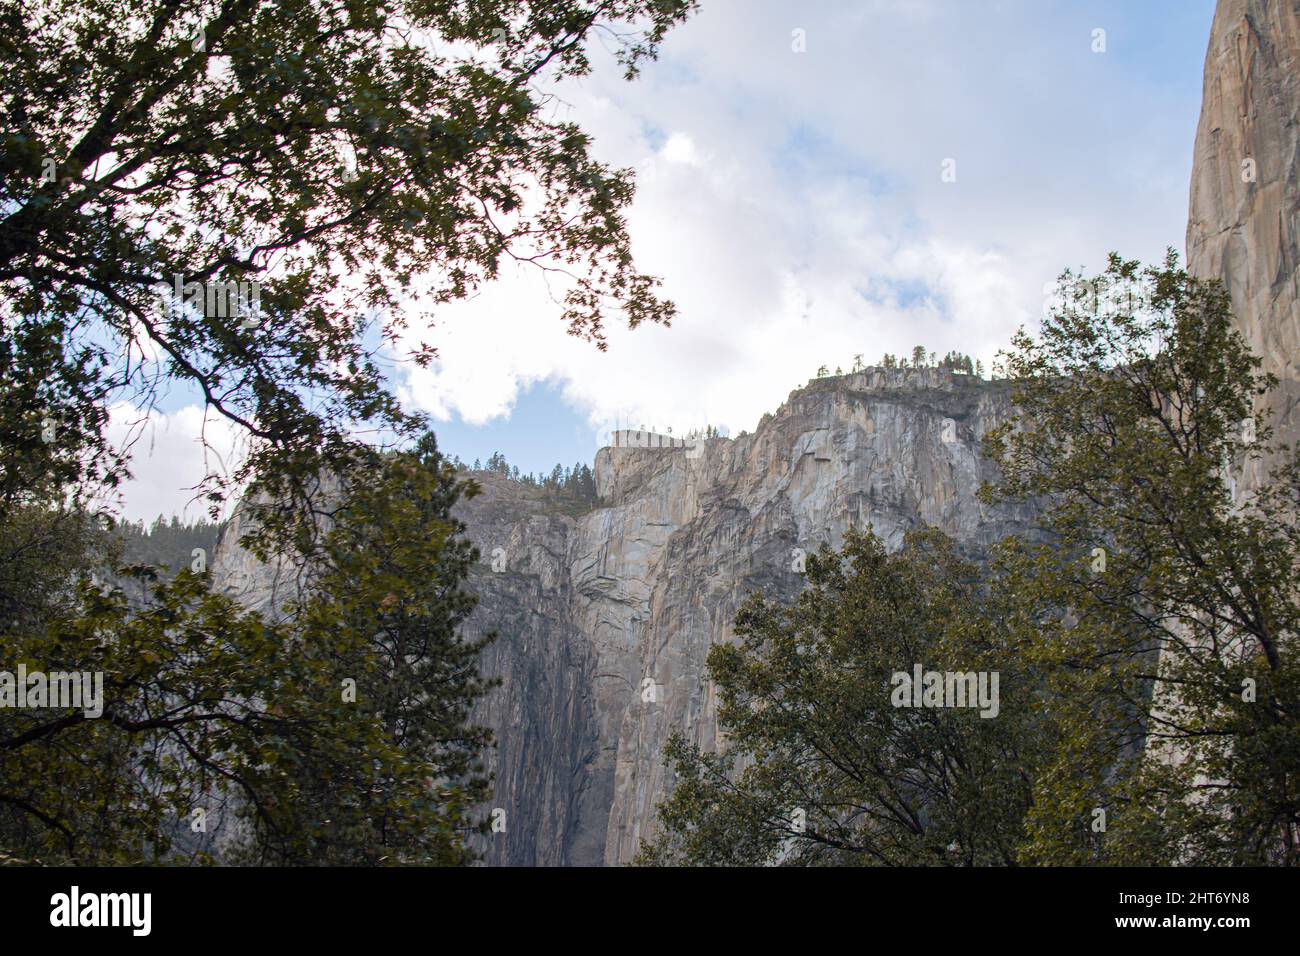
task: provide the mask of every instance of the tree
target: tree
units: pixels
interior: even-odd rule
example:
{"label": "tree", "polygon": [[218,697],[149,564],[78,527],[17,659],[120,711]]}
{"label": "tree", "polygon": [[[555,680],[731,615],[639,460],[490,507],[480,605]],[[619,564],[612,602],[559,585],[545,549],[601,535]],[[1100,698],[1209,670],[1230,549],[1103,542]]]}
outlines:
{"label": "tree", "polygon": [[126,556],[130,561],[155,566],[175,565],[178,571],[180,564],[190,565],[192,547],[201,546],[210,551],[215,547],[222,524],[201,519],[181,521],[175,514],[165,521],[160,514],[149,526],[142,521],[118,521],[114,530],[126,545]]}
{"label": "tree", "polygon": [[[444,479],[419,440],[424,421],[400,407],[381,370],[391,358],[430,361],[427,341],[402,352],[407,315],[468,295],[513,260],[542,267],[562,290],[567,329],[603,348],[603,323],[616,311],[631,325],[670,320],[674,308],[635,266],[624,221],[633,175],[595,160],[588,135],[549,109],[554,80],[589,73],[593,37],[602,36],[629,78],[693,5],[686,0],[445,3],[306,0],[218,5],[152,0],[130,5],[0,1],[0,368],[0,530],[31,533],[0,598],[19,613],[0,623],[0,660],[55,662],[105,673],[106,719],[0,711],[0,799],[4,844],[41,859],[103,863],[166,858],[196,801],[228,796],[251,814],[254,859],[287,862],[463,861],[459,834],[482,785],[466,754],[483,738],[455,722],[477,686],[471,660],[448,643],[460,618],[459,553],[436,515]],[[148,412],[169,386],[196,391],[207,409],[244,429],[250,452],[234,474],[208,474],[202,490],[215,511],[232,487],[256,480],[245,544],[266,561],[296,569],[303,580],[287,619],[264,619],[211,592],[203,572],[187,569],[171,581],[139,567],[142,602],[96,583],[103,554],[90,501],[125,477],[126,459],[105,440],[109,406],[127,398]],[[420,460],[381,458],[354,434],[382,434]],[[435,655],[429,668],[395,665],[388,640]],[[398,562],[417,590],[375,590],[401,574],[363,561]],[[409,500],[366,503],[367,488],[413,494]],[[360,689],[354,707],[337,700],[342,673]],[[369,557],[340,549],[365,538],[378,550]],[[435,473],[399,487],[407,466]],[[330,830],[310,806],[330,811]]]}
{"label": "tree", "polygon": [[[32,547],[2,567],[0,641],[5,661],[56,662],[58,671],[102,674],[102,715],[80,710],[0,708],[0,843],[11,855],[47,862],[97,864],[210,858],[211,845],[195,844],[190,827],[199,819],[212,828],[233,815],[246,820],[249,839],[234,850],[237,859],[282,863],[465,862],[474,804],[487,795],[481,755],[491,736],[467,722],[469,708],[487,687],[474,668],[483,642],[463,641],[456,632],[475,600],[460,587],[476,555],[449,510],[459,495],[474,493],[438,455],[430,436],[409,453],[373,457],[369,481],[337,491],[338,520],[304,559],[316,581],[276,616],[264,617],[209,589],[205,573],[186,568],[170,581],[139,565],[128,572],[148,586],[151,600],[145,608],[134,607],[121,588],[100,586],[91,578],[104,554],[102,526],[85,513],[50,506],[9,511],[2,538],[22,533]],[[48,560],[69,572],[63,589],[50,590],[47,575],[19,573]]]}
{"label": "tree", "polygon": [[[29,430],[45,416],[59,420],[63,443],[93,453],[65,458],[75,476],[121,472],[102,442],[106,403],[127,395],[146,408],[170,379],[199,392],[208,409],[240,425],[253,440],[246,466],[234,476],[210,476],[206,491],[218,502],[231,482],[292,472],[277,492],[298,493],[326,454],[333,471],[343,472],[355,451],[348,429],[364,423],[414,438],[423,426],[401,410],[367,341],[397,348],[415,279],[435,281],[422,310],[466,296],[508,261],[533,262],[563,283],[567,328],[602,347],[607,308],[619,309],[630,325],[669,321],[674,308],[656,295],[657,280],[635,270],[623,215],[633,193],[632,174],[594,160],[588,135],[547,108],[552,78],[586,75],[594,35],[604,36],[629,79],[691,8],[692,0],[558,0],[541,8],[513,0],[468,5],[391,0],[370,6],[324,0],[210,5],[159,0],[88,7],[73,0],[0,0],[0,56],[7,65],[0,87],[0,321],[24,386],[5,402],[21,402]],[[421,341],[409,357],[426,363],[435,351]]]}
{"label": "tree", "polygon": [[[824,548],[807,559],[807,588],[790,607],[754,594],[735,618],[739,644],[717,644],[708,656],[708,673],[720,696],[718,718],[728,746],[723,755],[702,752],[677,734],[666,751],[678,784],[660,808],[662,834],[641,849],[640,862],[653,864],[936,865],[1012,864],[1031,795],[1030,781],[1053,737],[1038,714],[1037,683],[1019,661],[1024,626],[994,589],[982,587],[975,567],[960,559],[950,541],[937,532],[914,533],[899,554],[887,554],[878,537],[849,532],[842,556]],[[912,675],[917,664],[929,671],[1001,675],[997,718],[988,720],[975,709],[896,706],[896,674]]]}
{"label": "tree", "polygon": [[[1296,863],[1300,767],[1300,677],[1297,673],[1300,465],[1273,443],[1266,401],[1273,384],[1235,330],[1223,285],[1189,278],[1171,254],[1151,269],[1113,256],[1101,277],[1068,285],[1078,289],[1033,337],[1021,332],[1005,357],[1016,414],[987,437],[987,451],[1002,467],[1002,481],[981,491],[985,501],[1039,509],[1040,528],[997,544],[981,565],[960,561],[937,532],[911,535],[898,555],[850,534],[842,557],[824,551],[808,563],[808,589],[789,607],[755,596],[736,618],[741,645],[720,645],[708,657],[727,751],[710,755],[675,737],[667,755],[678,785],[660,809],[662,832],[641,854],[646,863],[810,863],[1245,864]],[[890,670],[905,671],[915,662],[935,671],[981,669],[1000,673],[1001,705],[997,719],[962,724],[963,711],[891,709],[882,703]],[[1232,494],[1234,474],[1280,460],[1256,493]]]}
{"label": "tree", "polygon": [[852,369],[855,373],[863,370],[864,366],[862,353],[855,354]]}
{"label": "tree", "polygon": [[919,345],[914,347],[912,355],[912,367],[917,368],[921,368],[925,366],[927,361],[926,357],[927,353],[925,347]]}
{"label": "tree", "polygon": [[[450,515],[458,498],[478,493],[473,484],[457,479],[429,433],[411,451],[376,459],[370,481],[343,489],[336,519],[314,555],[304,555],[314,583],[289,613],[290,640],[306,663],[301,684],[276,701],[290,720],[289,746],[276,751],[273,760],[248,768],[240,783],[255,805],[254,839],[241,852],[254,862],[284,864],[466,863],[473,858],[464,841],[475,825],[473,815],[490,794],[483,756],[493,737],[488,729],[468,724],[471,707],[494,683],[478,676],[478,658],[491,637],[469,641],[458,630],[478,600],[462,587],[479,552],[463,538],[464,525]],[[264,799],[264,789],[276,795],[283,777],[293,781],[286,799]],[[317,670],[328,671],[328,683],[316,690]]]}
{"label": "tree", "polygon": [[[1078,291],[1044,322],[1037,338],[1019,333],[1006,360],[1018,416],[989,436],[989,451],[1003,467],[1004,483],[985,497],[1041,501],[1049,540],[1009,549],[1006,561],[1044,622],[1029,656],[1053,676],[1058,711],[1075,729],[1061,739],[1053,770],[1039,779],[1029,820],[1027,861],[1230,864],[1297,863],[1300,804],[1300,680],[1296,660],[1298,542],[1296,522],[1299,475],[1289,454],[1256,495],[1233,498],[1231,476],[1276,454],[1265,401],[1273,384],[1233,327],[1229,298],[1221,284],[1189,278],[1171,250],[1162,265],[1146,268],[1112,254],[1105,272],[1085,284],[1068,272],[1061,278]],[[1104,836],[1086,834],[1080,817],[1095,807],[1108,814]]]}
{"label": "tree", "polygon": [[958,351],[950,351],[937,363],[939,368],[963,372],[970,374],[974,374],[974,366],[970,357]]}
{"label": "tree", "polygon": [[593,471],[585,462],[582,466],[581,487],[582,496],[593,501],[597,498],[597,489]]}

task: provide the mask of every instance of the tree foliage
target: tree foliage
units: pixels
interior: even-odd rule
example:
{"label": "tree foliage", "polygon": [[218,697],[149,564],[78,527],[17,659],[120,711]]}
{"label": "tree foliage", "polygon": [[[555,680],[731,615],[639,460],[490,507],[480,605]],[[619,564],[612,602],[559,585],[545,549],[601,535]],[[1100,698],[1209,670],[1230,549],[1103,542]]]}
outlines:
{"label": "tree foliage", "polygon": [[195,549],[201,549],[205,562],[215,551],[223,524],[204,520],[181,520],[175,514],[167,521],[160,514],[148,527],[141,521],[117,521],[114,531],[122,543],[122,560],[129,564],[140,564],[176,572],[195,563]]}
{"label": "tree foliage", "polygon": [[[708,656],[708,673],[720,697],[718,720],[726,746],[724,754],[706,753],[677,734],[667,749],[678,783],[660,811],[664,834],[641,850],[642,863],[837,865],[1005,865],[1014,862],[1031,796],[1029,768],[1043,761],[1052,733],[1040,715],[1035,676],[1020,660],[1026,623],[1006,597],[982,581],[977,567],[962,559],[946,537],[932,530],[911,535],[902,551],[888,555],[878,537],[849,532],[842,555],[825,548],[807,560],[807,588],[791,607],[753,595],[736,617],[738,644],[717,645]],[[893,674],[912,674],[915,666],[943,673],[998,672],[1002,690],[997,718],[981,717],[976,709],[898,707],[890,695]]]}
{"label": "tree foliage", "polygon": [[[693,5],[692,0],[483,0],[222,0],[0,0],[0,424],[0,663],[105,675],[104,717],[36,709],[0,710],[0,842],[18,858],[90,863],[212,858],[213,846],[194,836],[187,815],[209,807],[228,810],[222,853],[257,862],[463,862],[475,805],[487,792],[480,757],[489,736],[466,722],[470,706],[487,687],[475,670],[479,647],[455,636],[472,602],[460,586],[473,556],[448,508],[475,488],[441,460],[421,418],[400,407],[385,369],[394,361],[428,362],[436,352],[421,332],[439,306],[468,295],[510,263],[545,270],[570,332],[604,347],[605,322],[617,312],[631,325],[670,321],[674,308],[633,262],[624,215],[633,195],[632,173],[595,160],[589,135],[556,111],[557,84],[587,75],[602,45],[630,79]],[[212,591],[206,572],[187,568],[171,579],[142,564],[123,570],[105,533],[104,500],[126,477],[129,451],[107,441],[109,407],[127,401],[148,415],[174,392],[198,396],[206,412],[234,424],[247,441],[239,467],[208,473],[200,489],[215,513],[235,488],[253,486],[240,508],[242,541],[259,560],[296,576],[291,601],[263,615]],[[108,571],[133,577],[129,596]]]}
{"label": "tree foliage", "polygon": [[[581,77],[591,70],[590,46],[602,39],[630,78],[692,5],[688,0],[567,0],[541,5],[510,0],[465,4],[448,0],[278,0],[271,2],[4,0],[0,4],[0,117],[0,309],[9,375],[21,371],[6,424],[30,443],[43,416],[58,419],[65,445],[81,447],[102,470],[113,471],[101,438],[108,398],[128,396],[147,407],[173,381],[200,392],[207,408],[242,426],[253,442],[242,477],[312,471],[323,451],[337,473],[351,460],[350,425],[419,433],[387,387],[378,348],[425,363],[434,352],[421,337],[412,347],[407,308],[424,324],[438,305],[464,297],[511,260],[545,269],[563,293],[568,330],[601,343],[608,312],[620,310],[630,324],[668,321],[673,307],[654,293],[658,280],[635,270],[623,213],[633,195],[632,174],[593,159],[590,137],[550,109],[557,79]],[[212,294],[242,284],[257,291],[256,315],[230,314]],[[196,283],[196,297],[174,295],[177,284]],[[214,474],[207,491],[219,500],[225,486]]]}
{"label": "tree foliage", "polygon": [[[1021,547],[1010,557],[1027,593],[1042,606],[1070,609],[1046,623],[1036,654],[1059,678],[1060,705],[1076,715],[1055,769],[1040,782],[1027,857],[1054,863],[1090,858],[1071,837],[1068,821],[1083,806],[1107,808],[1109,821],[1100,858],[1119,862],[1229,864],[1296,863],[1300,776],[1300,703],[1295,643],[1300,612],[1295,585],[1300,564],[1296,520],[1300,484],[1290,450],[1273,442],[1267,398],[1273,384],[1233,327],[1230,303],[1222,284],[1189,278],[1171,251],[1163,265],[1146,268],[1112,255],[1106,272],[1089,280],[1065,273],[1066,297],[1035,338],[1018,335],[1007,361],[1021,415],[989,436],[990,450],[1003,467],[1004,481],[995,496],[1043,500],[1051,544]],[[1236,477],[1244,468],[1272,458],[1283,462],[1253,495],[1236,494]]]}
{"label": "tree foliage", "polygon": [[[1039,513],[1039,528],[999,543],[980,565],[958,561],[941,534],[912,535],[898,555],[850,534],[842,556],[826,552],[808,563],[808,589],[789,607],[755,596],[736,618],[741,644],[715,647],[708,671],[718,690],[721,754],[706,753],[677,736],[667,754],[677,786],[660,808],[661,834],[642,850],[643,863],[724,863],[1295,864],[1300,793],[1300,681],[1297,670],[1300,473],[1290,450],[1273,442],[1267,399],[1274,384],[1236,332],[1224,287],[1187,276],[1173,254],[1149,269],[1112,255],[1104,273],[1088,278],[1066,271],[1061,302],[1036,335],[1018,334],[1004,366],[1013,383],[1014,414],[986,437],[986,450],[1002,467],[1002,480],[981,492],[985,500],[1030,503]],[[963,710],[890,707],[888,675],[917,663],[936,670],[1000,670],[1001,713],[988,721]],[[1235,477],[1267,462],[1281,462],[1252,493],[1239,491]]]}
{"label": "tree foliage", "polygon": [[476,556],[448,511],[459,494],[473,492],[438,455],[430,437],[410,452],[374,458],[370,481],[339,490],[335,520],[310,558],[311,583],[277,615],[249,612],[188,568],[169,581],[144,565],[127,571],[148,583],[148,606],[135,608],[121,588],[100,586],[90,577],[103,553],[93,535],[56,510],[24,509],[10,522],[44,528],[45,551],[25,559],[55,558],[68,574],[67,586],[55,601],[44,576],[5,584],[4,601],[11,614],[0,631],[5,661],[35,669],[103,673],[103,715],[89,718],[82,709],[0,709],[0,838],[10,855],[29,860],[102,864],[167,860],[186,850],[192,860],[210,860],[216,847],[194,838],[195,821],[224,829],[223,857],[278,864],[464,862],[475,805],[488,794],[481,759],[490,734],[465,722],[473,702],[488,688],[475,668],[482,643],[461,640],[456,631],[475,601],[460,586]]}

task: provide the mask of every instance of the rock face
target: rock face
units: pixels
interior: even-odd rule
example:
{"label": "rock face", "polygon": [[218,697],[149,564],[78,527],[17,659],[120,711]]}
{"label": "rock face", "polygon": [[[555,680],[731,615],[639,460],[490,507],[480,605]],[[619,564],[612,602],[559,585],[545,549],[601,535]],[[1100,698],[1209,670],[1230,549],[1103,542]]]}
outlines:
{"label": "rock face", "polygon": [[800,556],[826,542],[838,548],[848,527],[871,525],[890,546],[899,546],[907,529],[935,524],[975,551],[1028,524],[1028,510],[984,509],[974,494],[993,473],[978,451],[981,437],[1010,412],[1007,386],[938,370],[874,370],[815,382],[796,392],[751,435],[709,441],[692,448],[602,448],[595,460],[600,506],[582,515],[550,514],[536,491],[493,474],[479,475],[485,494],[462,505],[460,513],[485,560],[471,584],[482,596],[469,630],[500,632],[483,665],[505,681],[476,715],[498,731],[496,805],[506,811],[506,829],[481,844],[489,863],[512,865],[625,864],[655,827],[655,805],[671,787],[661,753],[671,730],[679,729],[707,749],[716,744],[715,701],[703,667],[710,646],[729,639],[737,606],[753,591],[790,600],[801,588]]}
{"label": "rock face", "polygon": [[[909,529],[936,524],[976,554],[995,540],[1028,527],[1029,508],[984,508],[975,493],[994,472],[978,451],[983,434],[1010,414],[1009,387],[942,370],[872,370],[816,381],[797,391],[752,434],[680,447],[643,438],[599,451],[594,465],[600,503],[582,513],[563,512],[536,489],[488,472],[475,473],[484,493],[457,506],[483,558],[469,584],[482,597],[465,630],[500,634],[484,655],[482,670],[503,681],[477,708],[473,719],[496,730],[494,807],[504,811],[504,829],[479,842],[487,863],[499,865],[593,865],[626,863],[656,827],[656,805],[672,787],[662,760],[664,744],[675,729],[707,748],[716,747],[715,695],[703,672],[710,647],[733,636],[732,621],[741,602],[753,591],[792,600],[802,586],[801,557],[826,542],[838,548],[848,527],[871,528],[894,548]],[[294,577],[258,563],[240,548],[237,519],[223,536],[213,563],[218,584],[256,608],[274,613]]]}
{"label": "rock face", "polygon": [[[1239,327],[1253,351],[1264,359],[1264,368],[1282,380],[1270,403],[1278,418],[1278,439],[1293,443],[1300,435],[1300,279],[1296,274],[1300,253],[1300,0],[1219,0],[1206,56],[1202,111],[1196,136],[1187,239],[1188,270],[1198,276],[1223,279],[1230,293]],[[1259,469],[1245,477],[1244,489],[1260,481]]]}

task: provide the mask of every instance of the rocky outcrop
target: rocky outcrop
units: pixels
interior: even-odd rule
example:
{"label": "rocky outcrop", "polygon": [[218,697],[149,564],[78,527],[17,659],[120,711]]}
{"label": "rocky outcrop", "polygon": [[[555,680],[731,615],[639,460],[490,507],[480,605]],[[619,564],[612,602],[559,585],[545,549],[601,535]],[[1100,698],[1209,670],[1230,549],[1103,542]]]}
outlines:
{"label": "rocky outcrop", "polygon": [[840,547],[846,528],[869,526],[895,548],[909,529],[932,523],[975,551],[1027,525],[1028,509],[985,509],[975,494],[992,470],[979,453],[979,440],[1010,411],[1007,386],[937,369],[872,371],[816,381],[796,392],[750,436],[711,439],[696,447],[605,447],[595,459],[600,505],[580,516],[550,513],[537,491],[491,474],[479,476],[485,492],[459,509],[485,561],[472,582],[482,597],[469,629],[501,634],[483,663],[504,681],[477,715],[498,731],[496,803],[507,825],[482,845],[489,863],[521,865],[625,864],[655,827],[655,806],[670,787],[662,751],[670,732],[678,729],[708,749],[716,745],[715,700],[703,666],[710,647],[731,637],[734,612],[751,591],[791,600],[801,587],[801,556],[825,542]]}
{"label": "rocky outcrop", "polygon": [[[1282,384],[1270,399],[1281,441],[1294,442],[1300,435],[1300,278],[1296,273],[1300,253],[1300,0],[1219,0],[1206,56],[1202,111],[1196,137],[1187,238],[1188,270],[1198,276],[1223,279],[1230,293],[1238,325],[1253,351],[1264,359],[1264,369],[1278,376]],[[1243,489],[1258,484],[1261,471],[1257,468],[1245,476]]]}
{"label": "rocky outcrop", "polygon": [[[499,865],[593,865],[626,863],[656,827],[656,805],[672,786],[663,761],[664,744],[675,729],[709,749],[717,745],[714,691],[705,677],[705,656],[714,644],[730,639],[737,608],[752,591],[791,600],[802,587],[802,557],[825,543],[839,548],[848,527],[872,528],[893,548],[909,530],[927,524],[941,527],[974,553],[1029,523],[1028,508],[986,508],[975,498],[981,483],[994,475],[978,449],[983,435],[1010,413],[1009,386],[939,369],[869,371],[815,381],[793,395],[752,434],[682,445],[638,437],[596,454],[597,505],[576,512],[547,498],[540,490],[486,471],[474,474],[484,492],[456,506],[483,558],[469,582],[482,599],[465,627],[472,636],[495,630],[499,636],[484,654],[482,670],[503,681],[477,708],[474,719],[495,729],[498,745],[491,756],[497,829],[479,842],[486,862]],[[213,565],[218,584],[249,605],[272,613],[295,588],[298,576],[259,564],[240,548],[238,518],[224,534]]]}

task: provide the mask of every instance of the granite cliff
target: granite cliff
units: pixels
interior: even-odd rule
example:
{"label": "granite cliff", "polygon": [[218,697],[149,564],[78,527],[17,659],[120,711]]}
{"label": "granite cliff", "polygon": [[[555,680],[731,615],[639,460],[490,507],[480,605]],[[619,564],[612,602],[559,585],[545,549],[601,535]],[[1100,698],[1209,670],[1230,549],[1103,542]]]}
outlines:
{"label": "granite cliff", "polygon": [[[1263,358],[1263,368],[1279,377],[1280,386],[1271,399],[1280,441],[1295,442],[1300,436],[1300,281],[1296,268],[1300,257],[1300,0],[1220,0],[1214,17],[1205,64],[1202,111],[1196,135],[1186,246],[1189,272],[1203,277],[1223,279],[1231,296],[1238,325],[1253,351]],[[1243,491],[1257,484],[1261,475],[1259,467],[1244,477]]]}
{"label": "granite cliff", "polygon": [[974,495],[992,472],[978,451],[982,435],[1009,413],[1008,386],[942,370],[876,370],[815,381],[795,392],[749,436],[711,439],[693,447],[658,447],[655,439],[598,451],[595,463],[600,503],[583,515],[556,514],[534,490],[491,473],[478,476],[486,492],[460,509],[485,562],[471,583],[483,598],[470,623],[472,631],[495,629],[502,635],[485,659],[485,669],[505,681],[478,713],[498,733],[496,805],[506,811],[507,829],[483,844],[488,863],[515,865],[625,864],[655,825],[655,805],[671,785],[661,754],[669,732],[679,728],[706,748],[716,746],[715,701],[703,667],[710,646],[730,638],[735,609],[753,591],[791,599],[801,587],[800,556],[826,542],[838,547],[848,526],[871,527],[892,547],[913,527],[936,524],[975,552],[1026,523],[1026,510],[986,509]]}
{"label": "granite cliff", "polygon": [[[599,502],[581,513],[557,505],[538,489],[487,471],[473,473],[484,493],[457,506],[483,559],[470,581],[482,598],[466,630],[500,634],[483,658],[483,672],[503,679],[474,715],[496,731],[494,808],[505,810],[505,829],[480,842],[487,863],[502,865],[615,865],[630,861],[642,839],[654,832],[656,805],[671,786],[662,757],[669,732],[678,728],[705,747],[716,747],[715,700],[703,673],[709,647],[730,637],[735,611],[751,591],[791,600],[801,587],[801,557],[826,542],[838,548],[848,527],[871,528],[894,548],[912,527],[938,525],[975,554],[997,539],[1026,526],[1030,512],[1016,507],[984,508],[975,493],[994,473],[978,451],[983,434],[1010,414],[1009,386],[939,369],[868,371],[815,380],[793,394],[751,434],[683,446],[645,434],[600,450],[594,460]],[[218,584],[252,607],[274,611],[285,582],[238,547],[239,518],[226,529],[213,563]]]}

